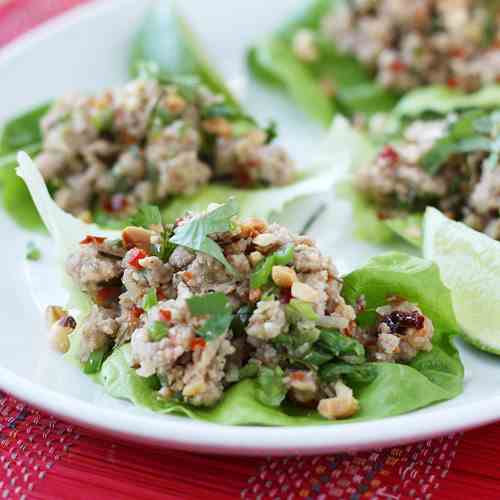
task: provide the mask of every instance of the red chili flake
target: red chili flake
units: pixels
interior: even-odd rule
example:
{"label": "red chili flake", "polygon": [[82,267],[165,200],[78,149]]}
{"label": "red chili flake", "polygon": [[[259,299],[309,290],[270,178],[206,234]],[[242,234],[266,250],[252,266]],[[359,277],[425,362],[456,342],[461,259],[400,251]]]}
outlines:
{"label": "red chili flake", "polygon": [[162,320],[166,322],[170,322],[172,318],[172,314],[170,310],[166,309],[160,309],[159,312],[159,314]]}
{"label": "red chili flake", "polygon": [[131,252],[131,253],[130,257],[128,261],[128,265],[138,270],[144,269],[143,268],[143,266],[138,262],[149,255],[143,250],[138,248],[134,248]]}
{"label": "red chili flake", "polygon": [[451,49],[449,52],[450,57],[455,58],[464,58],[466,54],[466,52],[464,48],[462,47],[456,47],[458,48]]}
{"label": "red chili flake", "polygon": [[138,320],[140,317],[144,312],[144,310],[134,304],[131,309],[130,314],[130,316],[131,320]]}
{"label": "red chili flake", "polygon": [[84,239],[80,241],[80,244],[102,244],[106,239],[107,238],[97,236],[87,235]]}
{"label": "red chili flake", "polygon": [[396,163],[399,159],[399,154],[392,146],[388,145],[386,145],[379,154],[379,158],[389,161],[392,164]]}
{"label": "red chili flake", "polygon": [[291,378],[291,379],[295,381],[303,381],[305,377],[305,376],[304,372],[300,371],[296,371],[290,374]]}
{"label": "red chili flake", "polygon": [[198,348],[203,349],[206,347],[206,342],[203,338],[199,337],[197,337],[191,341],[191,350],[193,350],[193,351]]}
{"label": "red chili flake", "polygon": [[284,304],[288,304],[291,300],[292,296],[291,292],[291,288],[282,288],[280,291],[280,298],[279,296],[280,303]]}
{"label": "red chili flake", "polygon": [[458,79],[454,77],[449,77],[447,81],[447,86],[451,88],[455,88],[458,87],[459,83]]}
{"label": "red chili flake", "polygon": [[392,334],[397,333],[403,334],[406,328],[416,328],[414,329],[419,330],[423,327],[425,318],[420,314],[416,311],[394,311],[389,314],[383,317],[382,322],[386,324],[389,328]]}
{"label": "red chili flake", "polygon": [[157,298],[160,300],[165,300],[167,298],[165,294],[161,288],[157,288],[156,291]]}
{"label": "red chili flake", "polygon": [[109,198],[107,198],[103,201],[102,206],[103,210],[109,213],[118,213],[124,211],[128,205],[128,201],[125,195],[118,193]]}
{"label": "red chili flake", "polygon": [[98,305],[103,305],[108,304],[114,301],[119,297],[122,292],[122,288],[118,286],[111,286],[100,289],[97,293],[96,296],[96,301]]}
{"label": "red chili flake", "polygon": [[395,60],[391,62],[389,68],[394,72],[400,72],[404,71],[407,67],[407,65],[405,63],[398,59],[395,59]]}

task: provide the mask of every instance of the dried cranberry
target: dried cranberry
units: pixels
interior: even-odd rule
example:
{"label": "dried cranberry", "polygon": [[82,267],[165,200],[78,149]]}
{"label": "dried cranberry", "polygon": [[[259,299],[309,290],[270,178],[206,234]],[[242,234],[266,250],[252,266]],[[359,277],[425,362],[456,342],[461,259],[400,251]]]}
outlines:
{"label": "dried cranberry", "polygon": [[127,207],[128,201],[125,195],[119,193],[114,195],[110,198],[104,199],[102,206],[105,211],[109,213],[118,213],[124,211]]}
{"label": "dried cranberry", "polygon": [[122,288],[118,286],[109,286],[98,290],[96,297],[96,303],[99,305],[107,305],[115,301],[119,297],[122,292]]}
{"label": "dried cranberry", "polygon": [[424,323],[424,316],[415,311],[394,311],[389,314],[384,316],[382,319],[382,323],[386,324],[392,334],[398,333],[403,334],[406,328],[414,328],[418,330],[422,328]]}
{"label": "dried cranberry", "polygon": [[284,304],[288,304],[291,300],[292,296],[291,292],[291,288],[282,288],[280,291],[280,298],[279,296],[280,303]]}
{"label": "dried cranberry", "polygon": [[387,144],[382,150],[379,155],[379,158],[382,159],[386,160],[392,164],[396,163],[399,159],[399,155],[397,151],[391,146]]}
{"label": "dried cranberry", "polygon": [[404,71],[406,68],[407,67],[405,63],[398,59],[395,59],[390,65],[390,69],[394,72],[398,73]]}

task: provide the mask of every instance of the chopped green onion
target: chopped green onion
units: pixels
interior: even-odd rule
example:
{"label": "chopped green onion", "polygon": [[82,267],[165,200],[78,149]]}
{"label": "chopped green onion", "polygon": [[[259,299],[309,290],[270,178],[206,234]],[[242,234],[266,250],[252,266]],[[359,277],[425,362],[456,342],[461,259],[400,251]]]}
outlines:
{"label": "chopped green onion", "polygon": [[338,330],[322,330],[319,337],[318,344],[324,351],[329,352],[334,356],[339,357],[353,364],[358,364],[365,361],[365,350],[362,344],[353,338],[343,335]]}
{"label": "chopped green onion", "polygon": [[152,341],[159,341],[168,335],[168,327],[163,322],[159,321],[155,321],[151,327],[149,329],[149,336]]}
{"label": "chopped green onion", "polygon": [[329,383],[334,382],[341,377],[350,385],[361,384],[365,384],[373,381],[377,375],[377,371],[375,366],[367,364],[361,365],[354,365],[342,363],[332,363],[321,367],[319,374],[321,381]]}
{"label": "chopped green onion", "polygon": [[156,288],[149,288],[147,292],[143,299],[143,306],[142,308],[146,311],[148,311],[158,304]]}
{"label": "chopped green onion", "polygon": [[289,303],[286,307],[286,314],[289,321],[293,322],[297,322],[303,320],[317,321],[319,318],[318,314],[314,310],[311,304],[301,300],[295,299],[291,299]]}
{"label": "chopped green onion", "polygon": [[83,370],[85,374],[95,374],[100,371],[106,355],[110,350],[107,348],[103,348],[92,352],[87,360],[84,365]]}
{"label": "chopped green onion", "polygon": [[36,261],[40,260],[41,256],[41,252],[40,250],[33,241],[31,241],[27,243],[26,259],[32,261]]}
{"label": "chopped green onion", "polygon": [[272,368],[266,367],[260,367],[257,383],[257,392],[256,394],[258,399],[262,404],[273,407],[279,407],[286,395],[287,389],[283,379],[283,370],[279,367]]}
{"label": "chopped green onion", "polygon": [[285,246],[259,262],[256,267],[250,278],[250,285],[252,289],[260,288],[269,282],[271,277],[272,269],[275,265],[280,265],[284,266],[292,262],[294,258],[294,248],[292,244]]}

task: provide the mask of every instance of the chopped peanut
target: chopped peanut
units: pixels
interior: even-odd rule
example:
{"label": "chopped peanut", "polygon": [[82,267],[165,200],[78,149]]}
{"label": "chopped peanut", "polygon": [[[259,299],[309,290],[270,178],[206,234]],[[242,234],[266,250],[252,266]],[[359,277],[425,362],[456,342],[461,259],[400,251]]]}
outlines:
{"label": "chopped peanut", "polygon": [[272,269],[272,278],[275,284],[281,288],[288,288],[292,287],[293,283],[297,281],[297,277],[296,273],[294,269],[286,266],[274,266]]}
{"label": "chopped peanut", "polygon": [[171,113],[178,114],[183,112],[186,107],[186,101],[181,97],[176,94],[171,94],[167,96],[166,101],[166,105],[168,109]]}
{"label": "chopped peanut", "polygon": [[264,258],[263,254],[257,251],[253,251],[255,252],[250,253],[249,258],[251,265],[254,266]]}
{"label": "chopped peanut", "polygon": [[122,237],[124,244],[126,248],[139,248],[149,253],[150,249],[151,237],[151,232],[143,228],[130,226],[124,229],[122,233]]}
{"label": "chopped peanut", "polygon": [[67,315],[67,311],[59,306],[50,305],[46,308],[45,312],[45,316],[47,328],[51,328],[54,324],[64,316]]}
{"label": "chopped peanut", "polygon": [[359,402],[354,398],[352,390],[340,380],[335,383],[334,389],[335,387],[336,396],[332,398],[322,399],[318,405],[318,412],[324,417],[329,419],[346,418],[355,414],[359,409]]}
{"label": "chopped peanut", "polygon": [[292,297],[302,300],[306,302],[314,303],[319,301],[320,297],[319,292],[308,285],[304,283],[298,282],[300,281],[295,281],[292,285],[291,291]]}
{"label": "chopped peanut", "polygon": [[69,339],[69,335],[73,332],[76,327],[76,322],[72,316],[67,315],[62,317],[55,323],[51,326],[49,333],[49,343],[52,349],[56,351],[56,352],[65,353],[69,350],[70,344]]}
{"label": "chopped peanut", "polygon": [[262,233],[257,236],[253,239],[253,243],[257,246],[261,248],[266,248],[276,244],[278,241],[277,237],[274,234],[270,233]]}
{"label": "chopped peanut", "polygon": [[224,137],[231,137],[232,133],[232,129],[231,124],[224,118],[220,117],[216,117],[207,119],[202,122],[202,126],[205,131],[209,133]]}
{"label": "chopped peanut", "polygon": [[252,218],[240,224],[240,232],[243,237],[254,237],[263,232],[267,229],[267,225],[265,221],[256,218]]}

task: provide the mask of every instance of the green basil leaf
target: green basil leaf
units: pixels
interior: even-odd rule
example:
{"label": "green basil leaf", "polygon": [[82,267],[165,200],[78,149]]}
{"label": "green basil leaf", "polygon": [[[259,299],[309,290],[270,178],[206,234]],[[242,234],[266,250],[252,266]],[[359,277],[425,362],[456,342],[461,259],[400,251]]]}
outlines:
{"label": "green basil leaf", "polygon": [[287,389],[283,380],[283,372],[280,367],[273,368],[265,367],[261,367],[259,373],[257,380],[257,398],[262,404],[273,407],[279,407],[286,395]]}

